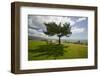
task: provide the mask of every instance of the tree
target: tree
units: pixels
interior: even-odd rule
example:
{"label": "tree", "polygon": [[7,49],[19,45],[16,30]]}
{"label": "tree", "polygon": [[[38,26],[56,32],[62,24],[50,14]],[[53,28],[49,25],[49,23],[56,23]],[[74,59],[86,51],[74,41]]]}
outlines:
{"label": "tree", "polygon": [[44,31],[45,34],[50,36],[57,35],[59,38],[59,46],[61,43],[61,37],[65,36],[68,37],[72,34],[71,29],[70,23],[67,23],[67,22],[62,25],[64,26],[61,26],[61,21],[58,25],[54,22],[50,22],[48,23],[44,23],[46,27],[46,31]]}

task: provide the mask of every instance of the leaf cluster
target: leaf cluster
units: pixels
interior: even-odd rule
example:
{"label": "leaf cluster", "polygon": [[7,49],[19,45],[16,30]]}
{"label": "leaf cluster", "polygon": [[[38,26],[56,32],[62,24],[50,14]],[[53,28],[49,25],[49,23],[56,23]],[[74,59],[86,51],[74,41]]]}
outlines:
{"label": "leaf cluster", "polygon": [[72,34],[71,29],[70,23],[67,23],[67,22],[63,24],[62,25],[64,26],[61,26],[61,22],[58,24],[57,24],[54,22],[50,22],[48,23],[44,23],[44,24],[46,27],[47,31],[44,32],[45,34],[50,36],[57,35],[58,37],[67,36],[68,37]]}

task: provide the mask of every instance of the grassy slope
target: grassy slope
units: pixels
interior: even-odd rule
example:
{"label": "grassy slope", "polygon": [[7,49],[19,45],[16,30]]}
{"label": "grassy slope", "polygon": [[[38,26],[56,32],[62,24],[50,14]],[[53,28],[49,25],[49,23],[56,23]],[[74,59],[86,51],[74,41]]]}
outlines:
{"label": "grassy slope", "polygon": [[49,59],[47,60],[56,59],[68,59],[83,58],[87,58],[88,51],[87,50],[87,46],[86,45],[76,44],[69,43],[63,44],[64,46],[55,45],[57,46],[54,45],[50,45],[50,43],[48,46],[46,42],[42,41],[37,41],[29,40],[29,42],[28,49],[29,47],[28,52],[28,59],[31,60],[45,60]]}

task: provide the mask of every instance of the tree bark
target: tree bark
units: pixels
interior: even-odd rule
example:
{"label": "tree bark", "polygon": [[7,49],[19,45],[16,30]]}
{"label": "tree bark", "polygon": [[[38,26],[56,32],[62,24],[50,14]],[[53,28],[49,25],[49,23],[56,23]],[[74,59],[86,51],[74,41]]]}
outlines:
{"label": "tree bark", "polygon": [[61,43],[61,37],[59,37],[59,46]]}

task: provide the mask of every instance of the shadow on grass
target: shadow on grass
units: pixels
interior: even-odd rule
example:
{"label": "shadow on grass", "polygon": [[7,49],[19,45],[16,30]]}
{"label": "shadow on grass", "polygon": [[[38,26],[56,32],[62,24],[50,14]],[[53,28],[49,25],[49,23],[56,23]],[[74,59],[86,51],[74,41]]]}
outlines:
{"label": "shadow on grass", "polygon": [[[57,45],[51,44],[53,45],[41,45],[37,47],[37,48],[33,50],[29,50],[29,52],[34,53],[38,53],[32,56],[36,57],[40,57],[45,55],[47,58],[52,56],[53,58],[54,56],[54,60],[55,59],[60,56],[63,56],[64,54],[64,46],[62,45]],[[67,45],[66,48],[68,47]]]}

